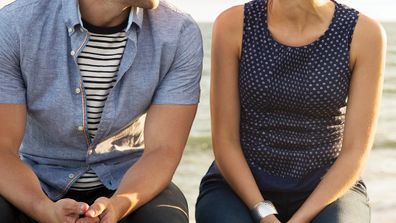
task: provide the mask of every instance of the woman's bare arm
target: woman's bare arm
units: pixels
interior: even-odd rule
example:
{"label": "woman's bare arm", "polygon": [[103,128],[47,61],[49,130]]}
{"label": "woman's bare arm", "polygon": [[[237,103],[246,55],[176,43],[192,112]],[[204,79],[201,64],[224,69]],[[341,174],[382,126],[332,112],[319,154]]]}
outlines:
{"label": "woman's bare arm", "polygon": [[361,173],[372,145],[379,112],[382,90],[384,68],[385,66],[386,38],[383,30],[378,23],[363,15],[361,15],[355,30],[351,48],[351,64],[352,74],[351,85],[349,93],[342,150],[337,160],[311,195],[304,204],[289,222],[295,222],[302,223],[309,222],[325,207],[339,198],[350,189],[357,180]]}
{"label": "woman's bare arm", "polygon": [[[239,63],[241,52],[243,25],[243,6],[236,6],[226,11],[219,16],[214,24],[212,45],[211,90],[211,105],[212,135],[213,145],[216,162],[223,176],[233,189],[250,209],[254,207],[259,202],[265,200],[261,194],[241,149],[239,132],[240,116],[240,109],[238,81],[239,71]],[[264,222],[278,222],[273,215],[261,221]]]}

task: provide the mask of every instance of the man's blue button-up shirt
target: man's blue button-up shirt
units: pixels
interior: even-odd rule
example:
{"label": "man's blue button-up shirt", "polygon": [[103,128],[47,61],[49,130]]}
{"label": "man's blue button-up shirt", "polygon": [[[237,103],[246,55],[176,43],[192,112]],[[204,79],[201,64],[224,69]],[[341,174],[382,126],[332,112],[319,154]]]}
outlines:
{"label": "man's blue button-up shirt", "polygon": [[107,188],[116,189],[125,173],[140,156],[144,146],[142,133],[145,114],[151,104],[198,104],[200,92],[199,84],[202,68],[202,38],[198,27],[191,17],[179,11],[164,1],[160,1],[160,6],[154,10],[132,9],[127,30],[128,40],[118,73],[117,81],[106,102],[96,137],[90,142],[87,132],[87,122],[84,90],[78,65],[75,61],[89,39],[88,31],[82,26],[78,4],[78,0],[18,0],[0,10],[0,104],[26,104],[28,112],[26,131],[20,150],[21,157],[33,170],[40,179],[43,189],[51,199],[56,200],[62,197],[76,180],[88,169],[93,169]]}

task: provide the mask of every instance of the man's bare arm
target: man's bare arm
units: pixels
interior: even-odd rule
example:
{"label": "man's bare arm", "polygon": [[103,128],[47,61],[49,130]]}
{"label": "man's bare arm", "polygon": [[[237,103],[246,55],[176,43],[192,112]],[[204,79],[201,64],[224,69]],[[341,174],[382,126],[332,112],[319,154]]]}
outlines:
{"label": "man's bare arm", "polygon": [[0,174],[3,178],[0,182],[0,194],[6,199],[26,213],[37,219],[39,217],[34,215],[38,214],[37,208],[37,204],[43,202],[50,202],[46,195],[42,191],[38,179],[31,169],[20,160],[18,152],[24,133],[26,122],[26,105],[2,104],[0,108]]}
{"label": "man's bare arm", "polygon": [[[140,160],[127,171],[118,189],[111,199],[99,198],[87,213],[89,217],[101,215],[101,222],[112,222],[115,220],[119,220],[151,200],[168,186],[179,163],[188,138],[192,123],[196,113],[197,105],[152,105],[147,114],[145,126],[145,150]],[[103,221],[103,219],[113,219],[109,221]]]}
{"label": "man's bare arm", "polygon": [[2,178],[0,181],[0,195],[26,214],[38,221],[42,223],[73,223],[78,219],[79,215],[88,209],[88,204],[80,203],[70,199],[61,200],[55,203],[48,198],[42,190],[38,178],[34,173],[19,157],[19,148],[23,138],[26,124],[26,106],[21,104],[0,104],[0,175]]}

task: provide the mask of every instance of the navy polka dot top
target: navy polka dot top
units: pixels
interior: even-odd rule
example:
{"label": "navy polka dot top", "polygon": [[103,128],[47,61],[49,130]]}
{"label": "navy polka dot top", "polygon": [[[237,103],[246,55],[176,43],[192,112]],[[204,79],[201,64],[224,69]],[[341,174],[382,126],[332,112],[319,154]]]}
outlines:
{"label": "navy polka dot top", "polygon": [[[313,189],[336,159],[341,149],[345,119],[346,105],[351,75],[349,67],[349,52],[353,33],[358,17],[358,12],[346,6],[336,3],[335,13],[330,25],[325,33],[315,41],[310,44],[299,47],[286,46],[276,41],[268,30],[267,17],[267,0],[253,0],[245,5],[243,44],[240,64],[239,85],[241,109],[240,129],[241,145],[245,156],[259,186],[263,190],[278,191],[301,191]],[[207,177],[218,171],[216,165],[212,165]]]}

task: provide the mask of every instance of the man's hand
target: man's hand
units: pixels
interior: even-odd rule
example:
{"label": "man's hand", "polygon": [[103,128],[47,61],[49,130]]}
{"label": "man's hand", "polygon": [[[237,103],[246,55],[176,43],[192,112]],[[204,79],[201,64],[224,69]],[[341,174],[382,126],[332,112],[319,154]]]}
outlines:
{"label": "man's hand", "polygon": [[264,218],[259,222],[261,223],[281,223],[277,218],[275,215],[272,215],[268,216]]}
{"label": "man's hand", "polygon": [[93,203],[85,213],[85,217],[77,220],[76,223],[117,223],[120,219],[118,218],[120,218],[111,199],[104,197],[100,197]]}
{"label": "man's hand", "polygon": [[[80,217],[82,215],[89,209],[89,205],[85,203],[76,201],[71,199],[62,199],[54,203],[51,203],[48,207],[44,207],[46,212],[48,213],[46,219],[41,219],[40,222],[47,223],[76,223],[76,222]],[[87,221],[87,223],[94,223],[99,221],[92,221],[96,219],[90,219],[91,221]]]}

